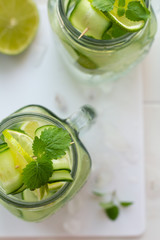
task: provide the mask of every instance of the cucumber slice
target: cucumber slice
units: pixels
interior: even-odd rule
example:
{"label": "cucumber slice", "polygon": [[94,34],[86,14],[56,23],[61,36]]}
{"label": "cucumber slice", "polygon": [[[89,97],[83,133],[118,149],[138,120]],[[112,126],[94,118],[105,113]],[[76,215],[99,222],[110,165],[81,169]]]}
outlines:
{"label": "cucumber slice", "polygon": [[28,189],[27,189],[23,191],[22,194],[22,199],[28,202],[34,202],[39,200],[34,191],[32,191]]}
{"label": "cucumber slice", "polygon": [[55,126],[53,125],[44,125],[44,126],[37,128],[37,130],[35,132],[35,136],[40,137],[42,131],[44,131],[46,129],[51,128],[55,128]]}
{"label": "cucumber slice", "polygon": [[68,153],[67,151],[66,155],[59,159],[53,159],[52,161],[53,165],[53,169],[54,171],[57,170],[66,170],[71,171],[71,169],[70,158]]}
{"label": "cucumber slice", "polygon": [[4,189],[7,194],[9,194],[16,191],[17,190],[23,185],[22,176],[19,170],[17,169],[16,168],[14,159],[11,153],[10,149],[7,149],[0,153],[0,184],[3,189]]}
{"label": "cucumber slice", "polygon": [[111,25],[111,21],[100,11],[92,7],[90,1],[86,0],[80,0],[75,7],[72,12],[69,18],[70,21],[74,28],[75,27],[78,31],[83,32],[87,27],[88,29],[86,35],[96,39],[102,39],[102,36],[107,30],[110,26]]}
{"label": "cucumber slice", "polygon": [[51,177],[50,177],[48,182],[50,183],[54,182],[65,181],[73,181],[73,179],[69,171],[65,170],[56,170],[58,171],[54,171]]}
{"label": "cucumber slice", "polygon": [[27,187],[23,184],[20,188],[13,192],[12,191],[12,195],[13,195],[23,192],[26,188]]}
{"label": "cucumber slice", "polygon": [[55,192],[59,190],[60,188],[64,186],[65,182],[52,182],[54,183],[49,183],[48,186],[49,191],[55,191]]}
{"label": "cucumber slice", "polygon": [[8,143],[3,143],[1,144],[0,145],[0,152],[4,152],[2,151],[9,149],[8,145],[6,144]]}
{"label": "cucumber slice", "polygon": [[2,149],[8,146],[7,143],[1,143],[0,145],[0,149]]}

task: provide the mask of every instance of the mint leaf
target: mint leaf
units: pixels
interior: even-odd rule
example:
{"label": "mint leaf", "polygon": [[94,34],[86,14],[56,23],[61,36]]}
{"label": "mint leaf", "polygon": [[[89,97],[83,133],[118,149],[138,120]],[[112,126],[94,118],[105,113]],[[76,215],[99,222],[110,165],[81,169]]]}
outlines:
{"label": "mint leaf", "polygon": [[71,139],[71,138],[68,132],[62,128],[54,127],[56,128],[49,128],[44,130],[41,134],[40,139],[44,142],[45,146],[46,155],[47,155],[49,159],[55,159],[59,158],[64,155],[65,155],[66,149],[67,151],[70,145]]}
{"label": "mint leaf", "polygon": [[118,2],[118,6],[121,7],[125,7],[125,0],[119,0]]}
{"label": "mint leaf", "polygon": [[120,7],[119,9],[118,7],[117,13],[119,17],[123,16],[125,13],[125,9]]}
{"label": "mint leaf", "polygon": [[94,189],[92,193],[96,196],[100,197],[105,196],[106,193],[95,190]]}
{"label": "mint leaf", "polygon": [[146,20],[148,19],[150,15],[150,11],[145,7],[138,1],[131,1],[133,2],[129,2],[126,12],[126,16],[129,20],[133,21],[137,21]]}
{"label": "mint leaf", "polygon": [[104,209],[108,209],[113,207],[114,205],[115,204],[111,201],[112,202],[100,202],[100,206]]}
{"label": "mint leaf", "polygon": [[116,220],[119,214],[119,208],[118,206],[113,203],[115,202],[110,201],[112,202],[101,202],[100,205],[105,211],[105,212],[110,219],[112,220]]}
{"label": "mint leaf", "polygon": [[97,8],[99,10],[104,12],[107,11],[111,11],[112,10],[114,6],[115,0],[93,0],[92,3],[93,7]]}
{"label": "mint leaf", "polygon": [[46,146],[44,142],[36,136],[34,139],[32,147],[34,155],[38,157],[42,157],[45,153],[45,150]]}
{"label": "mint leaf", "polygon": [[110,36],[107,32],[105,32],[102,37],[103,40],[111,40],[112,38],[111,34]]}
{"label": "mint leaf", "polygon": [[40,158],[39,158],[35,161],[30,162],[23,170],[22,174],[23,178],[23,181],[26,186],[31,190],[36,190],[34,189],[39,188],[47,183],[50,177],[52,176],[53,170],[52,162],[47,159],[44,157]]}
{"label": "mint leaf", "polygon": [[109,218],[110,219],[114,221],[115,220],[116,220],[119,215],[119,210],[118,206],[115,205],[113,206],[112,207],[105,210],[106,213]]}
{"label": "mint leaf", "polygon": [[120,202],[120,205],[123,207],[127,207],[132,205],[134,203],[132,202]]}

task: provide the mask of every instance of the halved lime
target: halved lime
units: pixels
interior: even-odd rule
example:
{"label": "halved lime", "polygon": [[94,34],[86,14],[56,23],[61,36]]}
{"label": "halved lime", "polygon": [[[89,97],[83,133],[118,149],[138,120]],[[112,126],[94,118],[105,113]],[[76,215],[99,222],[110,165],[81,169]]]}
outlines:
{"label": "halved lime", "polygon": [[28,47],[32,41],[37,31],[38,26],[39,22],[39,16],[37,8],[35,4],[32,0],[0,0],[0,52],[5,53],[3,54],[15,55],[20,53]]}
{"label": "halved lime", "polygon": [[32,157],[31,156],[33,155],[32,148],[32,139],[27,135],[20,132],[7,129],[3,131],[3,133],[5,140],[9,147],[11,151],[15,162],[15,166],[21,171],[29,162],[33,161]]}
{"label": "halved lime", "polygon": [[113,10],[109,11],[110,12],[105,12],[105,15],[113,22],[117,24],[124,29],[130,32],[135,32],[143,28],[145,23],[145,20],[133,21],[130,20],[126,17],[125,12],[127,9],[128,4],[129,4],[134,1],[135,3],[136,1],[138,2],[144,7],[146,8],[144,1],[145,0],[125,0],[125,6],[124,4],[123,8],[119,7],[119,0],[115,0],[115,1],[114,5]]}

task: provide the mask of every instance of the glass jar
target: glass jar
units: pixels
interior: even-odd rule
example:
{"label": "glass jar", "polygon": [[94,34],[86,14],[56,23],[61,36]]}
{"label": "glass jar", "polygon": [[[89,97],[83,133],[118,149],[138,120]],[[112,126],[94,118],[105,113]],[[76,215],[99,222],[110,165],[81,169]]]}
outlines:
{"label": "glass jar", "polygon": [[69,133],[74,143],[71,146],[71,159],[72,167],[71,174],[74,181],[65,183],[63,187],[59,190],[43,200],[35,201],[27,201],[23,199],[21,193],[15,195],[11,194],[7,195],[1,187],[0,190],[0,203],[8,209],[12,213],[18,217],[26,221],[30,221],[35,222],[40,221],[57,211],[60,208],[79,191],[86,181],[90,171],[91,167],[91,160],[89,154],[80,140],[78,136],[80,132],[90,126],[93,121],[95,117],[95,113],[93,109],[88,106],[84,106],[68,118],[63,120],[58,117],[50,111],[42,106],[34,105],[29,105],[19,110],[5,119],[0,123],[0,137],[4,129],[8,129],[16,126],[17,127],[27,121],[34,120],[40,121],[47,125],[56,125],[66,129]]}
{"label": "glass jar", "polygon": [[56,45],[59,49],[62,55],[68,70],[73,77],[84,82],[93,83],[98,83],[104,81],[110,80],[114,80],[120,77],[134,66],[143,59],[143,58],[149,50],[154,39],[155,34],[157,29],[157,24],[155,15],[151,6],[150,5],[150,0],[146,0],[147,7],[151,10],[151,16],[147,21],[143,29],[137,32],[133,33],[128,33],[121,37],[117,38],[113,40],[98,40],[94,39],[84,36],[79,39],[77,38],[80,36],[80,32],[75,29],[71,24],[66,15],[67,7],[67,0],[48,0],[48,12],[51,25],[53,30],[56,34],[55,41],[56,41]]}

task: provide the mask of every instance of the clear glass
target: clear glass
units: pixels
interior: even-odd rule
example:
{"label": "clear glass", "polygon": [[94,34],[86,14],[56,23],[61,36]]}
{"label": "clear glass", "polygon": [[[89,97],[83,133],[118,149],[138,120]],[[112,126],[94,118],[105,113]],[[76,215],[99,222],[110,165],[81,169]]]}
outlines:
{"label": "clear glass", "polygon": [[50,215],[54,213],[60,208],[79,191],[86,181],[91,169],[91,160],[89,154],[80,140],[78,136],[81,131],[89,127],[92,123],[96,115],[93,109],[88,106],[84,106],[75,113],[66,119],[61,119],[54,114],[49,110],[41,106],[35,105],[29,105],[19,110],[5,119],[0,123],[0,136],[4,129],[11,128],[16,125],[17,126],[29,120],[37,120],[42,122],[46,125],[47,124],[51,125],[51,124],[60,126],[64,128],[68,131],[71,136],[74,143],[71,146],[71,155],[72,169],[71,174],[74,180],[65,184],[60,190],[53,194],[43,200],[31,202],[24,201],[18,194],[14,195],[8,195],[4,193],[3,189],[0,189],[0,203],[5,207],[12,213],[18,217],[26,221],[38,222],[42,220]]}
{"label": "clear glass", "polygon": [[78,39],[80,32],[75,29],[71,24],[67,18],[66,13],[67,0],[48,0],[48,13],[51,25],[56,37],[55,38],[57,48],[59,49],[61,53],[69,72],[77,79],[89,83],[98,83],[104,81],[110,80],[114,80],[120,77],[138,63],[146,54],[149,50],[154,39],[156,33],[157,27],[157,23],[155,15],[153,11],[152,7],[150,7],[150,0],[146,0],[146,4],[151,11],[151,17],[146,23],[144,28],[138,32],[134,33],[128,33],[121,37],[113,40],[98,40],[94,39],[84,36],[82,38]]}

